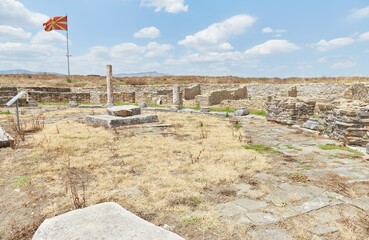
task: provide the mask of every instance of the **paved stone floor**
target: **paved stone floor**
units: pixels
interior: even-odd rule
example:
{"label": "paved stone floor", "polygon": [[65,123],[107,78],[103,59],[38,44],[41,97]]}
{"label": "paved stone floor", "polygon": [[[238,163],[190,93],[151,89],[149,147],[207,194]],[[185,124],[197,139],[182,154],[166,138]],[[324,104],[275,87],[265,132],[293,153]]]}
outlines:
{"label": "paved stone floor", "polygon": [[[230,221],[242,224],[253,224],[253,230],[248,232],[250,239],[294,239],[296,231],[305,232],[308,239],[336,239],[342,223],[346,218],[354,221],[355,217],[362,216],[369,217],[369,162],[365,156],[358,156],[353,153],[341,150],[323,150],[318,147],[325,144],[339,144],[339,142],[321,137],[302,133],[297,129],[269,122],[262,118],[254,116],[246,116],[241,122],[244,128],[244,133],[250,144],[264,144],[280,152],[267,155],[271,158],[272,168],[266,172],[261,172],[253,176],[251,180],[233,186],[237,191],[237,197],[231,201],[219,204],[216,209],[225,221]],[[296,227],[301,229],[292,229]]]}

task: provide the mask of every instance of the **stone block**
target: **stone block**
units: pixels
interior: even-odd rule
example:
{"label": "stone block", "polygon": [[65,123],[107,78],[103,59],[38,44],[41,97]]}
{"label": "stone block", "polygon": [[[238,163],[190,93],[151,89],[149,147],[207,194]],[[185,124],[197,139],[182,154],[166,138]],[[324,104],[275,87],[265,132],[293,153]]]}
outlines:
{"label": "stone block", "polygon": [[239,108],[234,112],[234,116],[245,116],[249,114],[248,110],[245,108]]}
{"label": "stone block", "polygon": [[14,140],[0,125],[0,148],[11,147],[14,145]]}
{"label": "stone block", "polygon": [[174,233],[159,227],[140,218],[122,207],[116,203],[111,202],[109,203],[102,203],[85,208],[76,210],[45,220],[40,226],[32,238],[33,240],[56,239],[62,240],[71,239],[87,240],[94,239],[127,240],[135,239],[146,240],[156,239],[169,240],[183,240],[185,239]]}
{"label": "stone block", "polygon": [[86,116],[86,123],[91,125],[104,126],[111,128],[116,127],[130,125],[134,125],[148,123],[157,122],[158,120],[158,116],[153,114],[143,114],[141,115],[137,115],[126,117],[120,117],[108,115],[98,115]]}
{"label": "stone block", "polygon": [[118,106],[108,107],[107,110],[108,114],[113,116],[124,117],[130,116],[137,115],[141,114],[141,110],[140,107],[132,105],[126,105],[124,106]]}

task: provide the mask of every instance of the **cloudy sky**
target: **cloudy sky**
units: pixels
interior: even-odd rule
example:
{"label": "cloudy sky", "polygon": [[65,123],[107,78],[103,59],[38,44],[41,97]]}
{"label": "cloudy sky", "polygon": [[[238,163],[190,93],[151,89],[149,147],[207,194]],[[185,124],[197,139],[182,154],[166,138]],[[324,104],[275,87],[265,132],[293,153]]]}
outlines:
{"label": "cloudy sky", "polygon": [[42,23],[54,16],[62,16],[68,13],[68,19],[72,74],[104,74],[106,64],[112,64],[114,73],[128,73],[154,71],[177,75],[229,75],[250,77],[329,76],[369,76],[369,0],[265,0],[256,1],[236,0],[70,0],[56,1],[34,0],[0,0],[0,70],[21,69],[66,73],[66,31],[44,32]]}

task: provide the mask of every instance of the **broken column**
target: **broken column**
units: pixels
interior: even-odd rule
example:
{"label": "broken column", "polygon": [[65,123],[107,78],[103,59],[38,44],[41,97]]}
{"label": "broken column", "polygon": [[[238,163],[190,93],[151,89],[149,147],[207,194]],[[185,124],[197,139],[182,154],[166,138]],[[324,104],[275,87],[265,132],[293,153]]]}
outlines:
{"label": "broken column", "polygon": [[178,85],[174,85],[173,88],[173,102],[171,108],[175,110],[180,110],[182,107],[182,98],[180,90],[180,86]]}
{"label": "broken column", "polygon": [[114,105],[113,100],[113,93],[112,76],[112,65],[106,65],[107,77],[107,106],[112,106]]}

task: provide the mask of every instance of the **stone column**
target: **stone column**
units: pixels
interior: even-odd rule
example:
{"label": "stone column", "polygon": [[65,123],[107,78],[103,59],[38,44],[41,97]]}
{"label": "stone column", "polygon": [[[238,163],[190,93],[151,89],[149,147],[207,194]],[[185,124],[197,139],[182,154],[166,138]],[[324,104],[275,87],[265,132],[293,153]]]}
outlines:
{"label": "stone column", "polygon": [[174,85],[173,88],[173,102],[171,108],[175,110],[180,110],[182,107],[182,105],[180,89],[179,85]]}
{"label": "stone column", "polygon": [[107,79],[106,78],[107,82],[107,104],[105,105],[109,106],[113,106],[114,105],[113,100],[113,93],[112,76],[112,65],[106,65]]}

